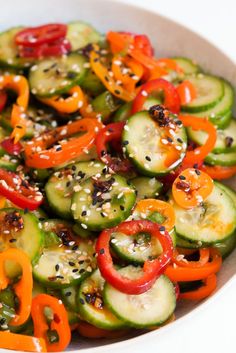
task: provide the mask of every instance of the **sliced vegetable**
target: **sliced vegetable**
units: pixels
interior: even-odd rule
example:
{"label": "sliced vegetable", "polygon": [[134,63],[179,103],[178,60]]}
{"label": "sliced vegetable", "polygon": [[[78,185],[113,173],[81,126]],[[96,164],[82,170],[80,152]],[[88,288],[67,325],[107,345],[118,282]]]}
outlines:
{"label": "sliced vegetable", "polygon": [[12,333],[10,332],[0,332],[0,347],[3,349],[10,349],[18,351],[35,352],[47,352],[45,341],[43,338],[30,337],[30,336]]}
{"label": "sliced vegetable", "polygon": [[217,279],[215,274],[211,274],[210,276],[203,280],[203,285],[199,288],[195,290],[187,292],[182,293],[181,292],[179,297],[180,299],[191,300],[201,300],[207,297],[213,293],[216,288],[217,284]]}

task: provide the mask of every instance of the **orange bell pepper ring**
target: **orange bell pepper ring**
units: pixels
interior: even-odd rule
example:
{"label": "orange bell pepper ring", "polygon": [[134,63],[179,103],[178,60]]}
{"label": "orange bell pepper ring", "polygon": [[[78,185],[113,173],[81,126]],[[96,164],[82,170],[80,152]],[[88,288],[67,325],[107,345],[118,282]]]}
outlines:
{"label": "orange bell pepper ring", "polygon": [[5,89],[11,89],[16,92],[18,96],[16,102],[13,106],[11,117],[11,124],[13,128],[13,132],[12,132],[11,136],[16,144],[25,134],[26,130],[26,117],[25,112],[27,108],[29,99],[29,87],[27,79],[23,76],[19,75],[5,75],[0,77],[0,90]]}
{"label": "orange bell pepper ring", "polygon": [[201,248],[200,250],[199,248],[199,253],[200,257],[198,261],[188,261],[179,251],[179,249],[174,249],[173,257],[172,260],[175,264],[179,266],[191,268],[200,267],[204,266],[209,260],[210,256],[210,252],[209,248]]}
{"label": "orange bell pepper ring", "polygon": [[183,163],[197,163],[202,162],[207,155],[212,151],[215,145],[217,137],[217,134],[215,126],[207,119],[205,118],[201,118],[195,117],[188,115],[179,115],[179,118],[182,122],[185,127],[191,127],[194,131],[202,130],[208,133],[208,137],[204,145],[196,148],[192,151],[187,151],[186,155],[184,159]]}
{"label": "orange bell pepper ring", "polygon": [[36,352],[40,353],[41,352],[47,352],[46,347],[46,345],[44,339],[14,333],[8,332],[0,332],[0,348],[3,349],[9,349],[17,351]]}
{"label": "orange bell pepper ring", "polygon": [[4,290],[8,285],[11,281],[6,277],[5,268],[5,262],[10,260],[17,263],[21,266],[22,272],[21,279],[17,283],[12,286],[19,300],[19,308],[15,316],[10,323],[13,326],[18,326],[24,324],[28,319],[30,315],[32,298],[33,279],[32,276],[32,268],[31,263],[27,255],[22,251],[15,248],[11,248],[7,250],[0,253],[0,290]]}
{"label": "orange bell pepper ring", "polygon": [[174,228],[175,220],[175,213],[173,207],[168,203],[160,200],[154,199],[145,199],[139,201],[136,206],[134,212],[138,212],[147,215],[156,212],[160,213],[165,219],[163,223],[161,224],[167,229],[165,230],[169,231]]}
{"label": "orange bell pepper ring", "polygon": [[222,258],[220,254],[217,249],[211,248],[210,249],[210,255],[211,261],[208,262],[204,265],[200,267],[187,267],[179,266],[175,264],[172,264],[167,267],[165,271],[165,275],[169,277],[171,281],[176,282],[180,282],[200,280],[204,279],[213,274],[217,273],[221,267],[222,263]]}
{"label": "orange bell pepper ring", "polygon": [[[89,118],[84,118],[61,127],[59,127],[52,131],[47,132],[38,137],[33,139],[25,144],[26,165],[29,167],[37,168],[41,169],[54,167],[62,164],[80,156],[84,153],[88,153],[94,142],[97,133],[103,126],[97,119]],[[72,136],[81,132],[86,132],[81,136]]]}
{"label": "orange bell pepper ring", "polygon": [[177,91],[180,97],[181,105],[185,105],[193,101],[197,96],[197,91],[193,84],[188,80],[185,80],[176,87]]}
{"label": "orange bell pepper ring", "polygon": [[212,191],[214,186],[213,181],[209,175],[197,169],[192,168],[188,168],[181,172],[175,180],[172,186],[172,194],[175,201],[179,206],[188,209],[192,208],[197,206],[210,195]]}
{"label": "orange bell pepper ring", "polygon": [[[71,340],[71,332],[68,320],[67,312],[61,300],[55,297],[45,294],[40,294],[33,298],[31,314],[34,326],[34,333],[35,337],[41,338],[45,339],[47,351],[52,352],[59,352],[64,351],[69,344]],[[50,343],[47,337],[48,330],[56,331],[58,336],[58,342]],[[53,319],[50,324],[48,322],[46,316],[45,318],[44,309],[48,307],[53,311]]]}
{"label": "orange bell pepper ring", "polygon": [[195,290],[186,292],[184,293],[180,293],[179,297],[180,299],[191,300],[201,300],[209,296],[213,293],[216,288],[217,284],[217,278],[215,274],[211,274],[211,275],[204,279],[203,280],[203,285],[199,288]]}
{"label": "orange bell pepper ring", "polygon": [[127,91],[134,92],[136,87],[137,82],[140,80],[143,75],[144,71],[143,66],[139,63],[130,57],[114,56],[112,60],[112,71],[116,80],[120,81],[123,85],[123,86]]}
{"label": "orange bell pepper ring", "polygon": [[135,91],[131,92],[130,92],[121,86],[117,84],[117,83],[110,73],[106,67],[102,64],[100,55],[99,54],[99,48],[97,45],[93,45],[94,49],[90,53],[90,61],[91,69],[95,72],[96,76],[100,79],[106,88],[115,96],[125,101],[131,101],[135,98],[136,94]]}

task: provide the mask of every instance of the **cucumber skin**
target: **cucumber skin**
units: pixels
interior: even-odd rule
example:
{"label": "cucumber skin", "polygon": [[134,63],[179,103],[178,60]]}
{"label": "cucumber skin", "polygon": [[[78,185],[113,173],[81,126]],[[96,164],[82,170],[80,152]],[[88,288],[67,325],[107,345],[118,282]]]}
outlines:
{"label": "cucumber skin", "polygon": [[[236,152],[232,152],[233,156],[231,160],[227,161],[221,160],[219,157],[220,154],[216,154],[210,153],[208,155],[205,159],[206,164],[213,165],[213,166],[217,165],[222,166],[235,166],[236,164]],[[227,154],[229,157],[230,152],[228,152]],[[223,152],[222,154],[224,155]]]}

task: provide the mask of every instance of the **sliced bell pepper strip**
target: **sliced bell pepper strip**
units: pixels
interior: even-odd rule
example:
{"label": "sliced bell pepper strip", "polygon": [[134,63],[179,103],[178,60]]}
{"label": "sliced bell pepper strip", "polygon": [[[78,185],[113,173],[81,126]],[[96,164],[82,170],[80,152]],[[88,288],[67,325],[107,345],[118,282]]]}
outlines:
{"label": "sliced bell pepper strip", "polygon": [[[25,145],[26,165],[30,167],[42,169],[57,166],[78,157],[82,154],[87,152],[93,145],[97,133],[103,126],[97,119],[87,118],[79,120],[65,126],[59,127],[52,131],[47,132],[40,136],[26,143]],[[81,132],[85,132],[82,136],[76,137],[72,136]]]}
{"label": "sliced bell pepper strip", "polygon": [[163,79],[157,79],[148,82],[142,85],[136,97],[133,102],[132,107],[132,114],[134,114],[142,110],[145,102],[148,96],[154,93],[158,93],[162,91],[164,92],[164,102],[163,104],[170,112],[178,114],[180,110],[180,99],[178,94],[174,86],[169,82]]}
{"label": "sliced bell pepper strip", "polygon": [[219,166],[212,166],[204,165],[204,164],[199,168],[203,171],[209,175],[212,179],[217,180],[222,180],[230,178],[235,175],[236,175],[236,166],[227,167]]}
{"label": "sliced bell pepper strip", "polygon": [[5,198],[9,200],[18,207],[24,209],[26,208],[32,211],[33,210],[37,209],[43,200],[43,195],[38,190],[38,188],[35,188],[29,184],[26,180],[23,179],[18,175],[12,172],[8,171],[4,169],[0,169],[0,195],[4,196]]}
{"label": "sliced bell pepper strip", "polygon": [[134,35],[134,47],[140,50],[147,56],[152,57],[154,54],[154,50],[149,39],[146,35],[140,34],[142,35]]}
{"label": "sliced bell pepper strip", "polygon": [[[144,72],[143,67],[142,65],[131,58],[130,57],[114,56],[112,60],[112,71],[116,80],[120,81],[123,85],[124,88],[128,91],[133,92],[135,91],[135,87],[137,83],[141,78],[142,77]],[[126,68],[128,67],[129,69]]]}
{"label": "sliced bell pepper strip", "polygon": [[205,265],[209,260],[210,256],[210,252],[209,248],[201,248],[200,250],[199,248],[199,253],[200,257],[198,261],[188,261],[184,256],[184,255],[180,253],[178,249],[176,249],[174,250],[174,254],[172,260],[175,264],[179,266],[191,268],[191,267],[195,268],[196,267],[201,267]]}
{"label": "sliced bell pepper strip", "polygon": [[184,127],[190,127],[194,130],[202,130],[208,133],[208,137],[204,145],[196,148],[192,151],[188,151],[184,159],[183,163],[195,163],[202,162],[207,155],[212,151],[215,145],[217,137],[216,129],[214,125],[207,119],[203,118],[199,118],[191,116],[185,115],[180,115],[179,118],[183,123]]}
{"label": "sliced bell pepper strip", "polygon": [[4,108],[6,104],[7,100],[7,95],[5,91],[0,91],[0,111],[1,113]]}
{"label": "sliced bell pepper strip", "polygon": [[61,56],[66,54],[71,51],[71,46],[70,42],[66,39],[62,38],[55,41],[56,42],[42,44],[37,46],[38,47],[33,47],[19,46],[18,51],[19,49],[19,56],[25,58],[31,58],[38,59],[51,56],[58,57],[56,56]]}
{"label": "sliced bell pepper strip", "polygon": [[6,89],[8,88],[14,90],[18,96],[16,102],[13,106],[11,117],[11,124],[13,128],[13,131],[10,137],[14,138],[14,142],[17,143],[20,139],[20,138],[24,136],[26,129],[26,117],[25,112],[28,105],[29,97],[29,87],[28,82],[24,76],[16,75],[5,75],[0,77],[0,90]]}
{"label": "sliced bell pepper strip", "polygon": [[210,195],[212,191],[214,186],[213,181],[209,175],[197,169],[192,168],[188,168],[183,171],[175,180],[172,186],[172,194],[175,201],[179,206],[187,209],[195,207],[198,205]]}
{"label": "sliced bell pepper strip", "polygon": [[177,86],[177,91],[180,97],[181,105],[185,105],[189,103],[197,97],[197,93],[196,89],[192,83],[188,80],[185,80]]}
{"label": "sliced bell pepper strip", "polygon": [[8,154],[18,156],[21,152],[23,150],[23,146],[19,143],[21,142],[14,143],[13,139],[9,137],[5,139],[0,143],[2,147]]}
{"label": "sliced bell pepper strip", "polygon": [[1,332],[0,330],[0,348],[9,350],[8,349],[17,351],[36,352],[38,353],[43,352],[47,352],[45,343],[45,339],[33,337],[9,332]]}
{"label": "sliced bell pepper strip", "polygon": [[28,319],[30,315],[32,298],[33,281],[32,274],[32,268],[31,263],[27,255],[22,251],[18,249],[14,248],[10,248],[0,253],[0,290],[4,290],[10,282],[9,278],[7,278],[5,271],[5,262],[10,260],[16,262],[21,266],[22,272],[21,279],[15,284],[13,284],[13,288],[18,298],[19,302],[19,309],[18,309],[15,317],[11,320],[10,324],[13,326],[19,326],[25,323]]}
{"label": "sliced bell pepper strip", "polygon": [[130,163],[128,159],[121,159],[116,157],[112,157],[108,152],[107,150],[107,146],[106,146],[108,142],[113,142],[117,141],[121,143],[121,137],[122,133],[125,123],[123,122],[119,122],[117,123],[113,123],[109,124],[101,130],[99,132],[97,135],[95,143],[98,157],[101,161],[107,165],[115,172],[124,172],[124,173],[129,171],[132,169],[132,165]]}
{"label": "sliced bell pepper strip", "polygon": [[134,212],[137,212],[142,213],[147,215],[149,213],[157,212],[164,216],[165,220],[164,221],[161,225],[165,227],[167,231],[169,231],[174,228],[175,220],[175,213],[173,207],[168,203],[160,200],[154,199],[145,199],[139,201],[136,206]]}
{"label": "sliced bell pepper strip", "polygon": [[90,61],[91,69],[95,72],[96,76],[100,79],[106,88],[115,96],[125,101],[130,101],[134,98],[136,94],[134,90],[134,92],[130,92],[126,90],[121,86],[117,84],[113,77],[111,77],[107,68],[102,64],[100,55],[99,54],[99,47],[96,45],[94,45],[94,49],[90,53]]}
{"label": "sliced bell pepper strip", "polygon": [[170,279],[171,281],[178,282],[190,281],[201,280],[206,278],[212,274],[214,274],[218,272],[222,264],[222,258],[220,254],[217,249],[211,248],[210,251],[210,255],[211,261],[200,267],[188,267],[178,266],[174,264],[173,263],[166,268],[165,273]]}
{"label": "sliced bell pepper strip", "polygon": [[47,43],[51,43],[61,38],[65,38],[67,30],[67,26],[64,24],[52,23],[54,24],[49,24],[36,27],[32,27],[26,28],[18,32],[15,37],[15,44],[30,47],[36,47],[42,44]]}
{"label": "sliced bell pepper strip", "polygon": [[[67,312],[61,300],[55,297],[51,296],[47,294],[40,294],[33,298],[32,303],[32,308],[31,312],[32,318],[34,325],[34,336],[39,338],[43,338],[46,343],[47,351],[52,352],[59,352],[64,351],[69,344],[71,340],[71,332],[68,320]],[[58,342],[50,343],[47,337],[47,333],[49,330],[56,331],[59,338]],[[44,313],[44,309],[48,307],[53,311],[53,319],[49,325],[47,319]]]}
{"label": "sliced bell pepper strip", "polygon": [[100,338],[110,338],[110,339],[114,338],[118,338],[122,337],[128,333],[129,331],[128,329],[120,330],[112,330],[114,331],[102,329],[92,325],[88,323],[83,321],[78,324],[78,329],[77,329],[80,335],[84,337],[97,339]]}
{"label": "sliced bell pepper strip", "polygon": [[212,274],[207,277],[208,278],[203,279],[204,284],[199,288],[195,290],[183,293],[180,293],[179,297],[180,299],[191,300],[201,300],[211,295],[216,288],[217,284],[217,278],[215,274]]}
{"label": "sliced bell pepper strip", "polygon": [[[99,236],[96,245],[96,247],[98,266],[104,279],[115,288],[124,293],[131,294],[140,294],[146,292],[163,272],[170,261],[173,254],[173,244],[168,232],[164,230],[156,223],[145,220],[136,220],[134,221],[130,221],[124,222],[113,228],[104,230]],[[109,244],[111,236],[115,232],[122,232],[128,236],[137,234],[141,232],[149,233],[151,236],[155,237],[159,240],[163,250],[162,254],[156,259],[151,261],[149,260],[145,261],[143,269],[143,275],[137,279],[129,279],[120,275],[118,271],[114,267],[109,247]]]}

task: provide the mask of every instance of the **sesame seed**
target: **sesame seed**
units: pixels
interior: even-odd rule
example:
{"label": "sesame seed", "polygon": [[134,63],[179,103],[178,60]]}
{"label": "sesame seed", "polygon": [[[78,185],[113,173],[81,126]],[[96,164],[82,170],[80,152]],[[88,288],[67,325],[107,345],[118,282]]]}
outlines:
{"label": "sesame seed", "polygon": [[82,223],[81,222],[81,227],[85,229],[87,229],[88,228],[86,224]]}

